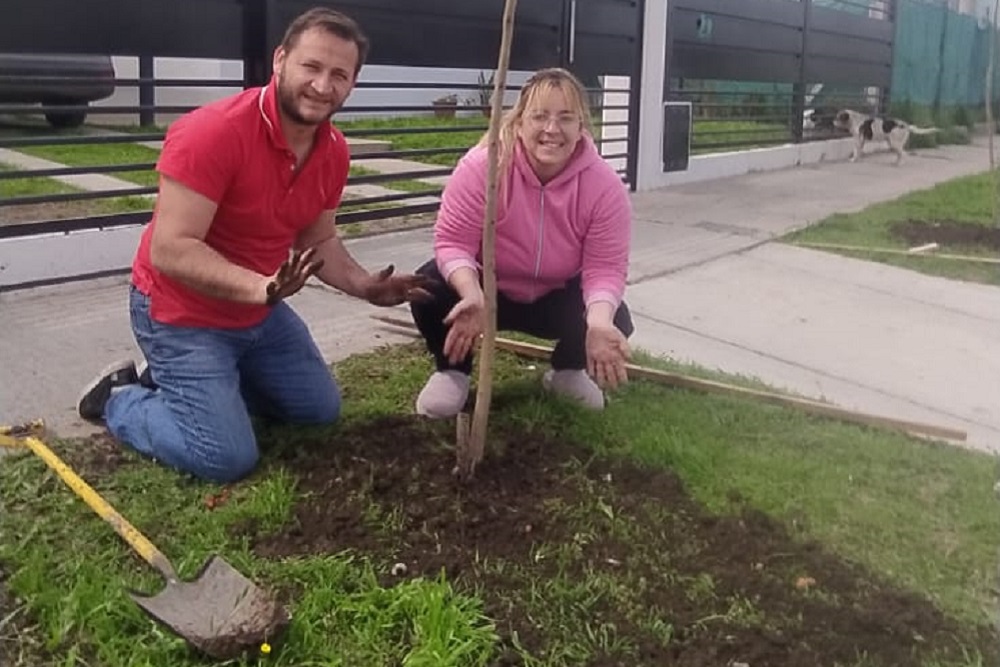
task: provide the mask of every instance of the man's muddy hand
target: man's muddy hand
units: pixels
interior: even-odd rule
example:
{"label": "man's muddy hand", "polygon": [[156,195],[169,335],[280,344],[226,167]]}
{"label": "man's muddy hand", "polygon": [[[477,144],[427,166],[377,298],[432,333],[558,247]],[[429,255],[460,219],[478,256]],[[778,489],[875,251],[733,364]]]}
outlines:
{"label": "man's muddy hand", "polygon": [[415,274],[392,275],[395,267],[391,264],[384,269],[372,275],[364,291],[365,298],[374,305],[381,306],[394,306],[406,302],[423,302],[431,300],[433,297],[430,291],[436,282],[426,276]]}
{"label": "man's muddy hand", "polygon": [[288,258],[282,264],[276,273],[271,276],[266,285],[265,294],[265,304],[273,305],[284,299],[293,295],[301,289],[310,276],[316,273],[323,265],[323,260],[313,260],[316,250],[315,246],[304,250],[292,249]]}

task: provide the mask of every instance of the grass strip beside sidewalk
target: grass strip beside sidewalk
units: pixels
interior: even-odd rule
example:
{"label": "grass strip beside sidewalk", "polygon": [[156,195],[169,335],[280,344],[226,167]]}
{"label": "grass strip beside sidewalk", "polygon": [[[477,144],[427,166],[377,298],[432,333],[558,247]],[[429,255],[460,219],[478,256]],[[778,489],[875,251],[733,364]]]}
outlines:
{"label": "grass strip beside sidewalk", "polygon": [[[885,202],[873,205],[859,212],[834,214],[815,224],[785,236],[782,240],[789,243],[821,243],[874,249],[870,251],[861,250],[827,249],[838,254],[889,264],[931,275],[960,280],[1000,285],[1000,272],[996,264],[944,257],[935,255],[956,255],[994,259],[1000,256],[1000,227],[993,223],[994,181],[987,172],[956,179]],[[935,242],[938,248],[922,251],[920,255],[876,252],[881,248],[905,251]]]}

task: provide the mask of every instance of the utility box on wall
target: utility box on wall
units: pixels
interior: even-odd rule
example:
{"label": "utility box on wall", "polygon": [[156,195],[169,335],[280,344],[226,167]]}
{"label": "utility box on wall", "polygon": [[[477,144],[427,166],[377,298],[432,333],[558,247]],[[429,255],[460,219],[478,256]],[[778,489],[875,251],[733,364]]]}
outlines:
{"label": "utility box on wall", "polygon": [[687,171],[688,167],[691,149],[692,127],[692,102],[669,101],[664,103],[663,110],[663,131],[662,156],[663,172]]}

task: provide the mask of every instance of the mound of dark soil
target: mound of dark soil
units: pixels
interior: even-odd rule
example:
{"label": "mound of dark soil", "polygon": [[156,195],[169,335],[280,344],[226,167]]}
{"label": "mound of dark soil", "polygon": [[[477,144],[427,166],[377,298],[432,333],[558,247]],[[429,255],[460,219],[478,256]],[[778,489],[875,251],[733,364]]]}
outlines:
{"label": "mound of dark soil", "polygon": [[977,224],[952,221],[933,221],[907,220],[891,224],[889,231],[893,237],[905,240],[911,247],[935,242],[944,247],[976,248],[1000,252],[1000,228]]}
{"label": "mound of dark soil", "polygon": [[[279,534],[256,534],[250,526],[233,527],[241,535],[249,535],[258,556],[269,557],[337,552],[350,549],[385,565],[385,585],[401,580],[389,572],[392,562],[405,563],[405,577],[437,576],[443,568],[459,589],[480,592],[507,645],[497,664],[520,664],[508,641],[516,634],[521,645],[538,657],[550,641],[549,629],[533,621],[526,592],[533,582],[611,577],[622,585],[620,597],[604,596],[594,602],[582,622],[609,623],[632,644],[628,653],[599,656],[590,665],[633,665],[720,666],[743,662],[754,667],[853,664],[864,654],[872,665],[918,665],[923,657],[975,646],[994,662],[996,641],[985,627],[976,636],[922,598],[896,588],[814,544],[793,538],[783,525],[748,507],[734,493],[732,514],[721,516],[708,512],[689,496],[680,480],[668,471],[644,469],[618,461],[595,459],[581,447],[516,432],[495,437],[473,483],[463,486],[453,478],[452,426],[399,417],[339,433],[335,442],[278,456],[297,475],[303,496],[291,525]],[[669,638],[649,630],[650,610],[673,629]]]}

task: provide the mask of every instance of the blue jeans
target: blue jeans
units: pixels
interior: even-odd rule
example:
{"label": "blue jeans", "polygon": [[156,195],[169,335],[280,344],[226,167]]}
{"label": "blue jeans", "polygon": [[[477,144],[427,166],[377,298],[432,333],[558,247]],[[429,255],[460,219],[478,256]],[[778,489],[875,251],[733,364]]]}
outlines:
{"label": "blue jeans", "polygon": [[262,323],[250,328],[233,330],[171,326],[152,320],[149,310],[149,298],[132,285],[129,296],[132,330],[149,366],[155,389],[134,384],[115,391],[105,407],[105,421],[112,435],[141,453],[176,469],[210,481],[231,482],[243,478],[254,469],[260,457],[250,415],[296,424],[328,424],[337,420],[340,412],[340,390],[303,321],[286,303],[278,303]]}

